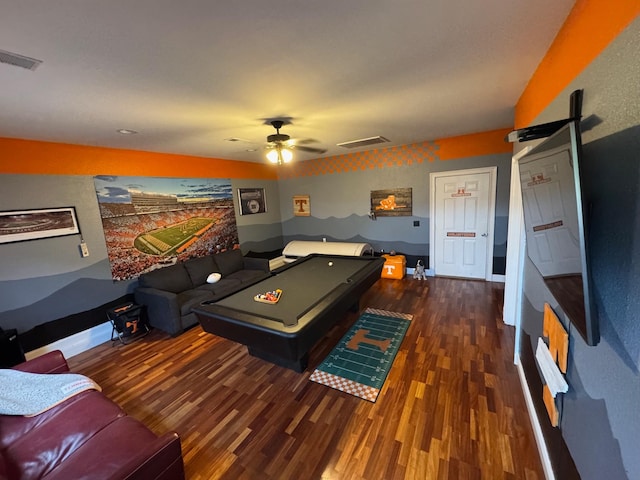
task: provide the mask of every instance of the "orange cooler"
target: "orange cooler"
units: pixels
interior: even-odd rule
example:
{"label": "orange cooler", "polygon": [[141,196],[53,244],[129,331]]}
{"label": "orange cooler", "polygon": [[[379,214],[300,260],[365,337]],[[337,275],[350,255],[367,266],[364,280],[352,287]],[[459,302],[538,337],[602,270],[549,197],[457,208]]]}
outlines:
{"label": "orange cooler", "polygon": [[381,256],[385,259],[385,261],[381,275],[381,278],[402,279],[404,278],[406,270],[406,261],[405,256],[401,255],[391,255],[385,254]]}

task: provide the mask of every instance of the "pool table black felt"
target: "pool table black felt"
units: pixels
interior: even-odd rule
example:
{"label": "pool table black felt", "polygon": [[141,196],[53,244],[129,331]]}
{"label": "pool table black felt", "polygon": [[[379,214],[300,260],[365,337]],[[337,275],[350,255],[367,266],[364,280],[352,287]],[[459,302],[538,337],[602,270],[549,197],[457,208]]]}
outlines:
{"label": "pool table black felt", "polygon": [[[350,308],[357,306],[360,296],[379,279],[384,260],[376,257],[350,257],[327,255],[310,255],[279,270],[273,276],[212,304],[203,304],[194,309],[204,330],[246,345],[251,354],[282,366],[302,372],[306,367],[309,351],[346,312]],[[254,295],[277,289],[283,289],[281,300],[273,305],[253,301]]]}

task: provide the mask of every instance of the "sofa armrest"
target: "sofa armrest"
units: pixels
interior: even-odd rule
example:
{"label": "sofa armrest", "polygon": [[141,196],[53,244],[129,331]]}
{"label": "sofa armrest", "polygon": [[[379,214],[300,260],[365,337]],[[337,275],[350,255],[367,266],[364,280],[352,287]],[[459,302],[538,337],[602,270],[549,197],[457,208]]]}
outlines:
{"label": "sofa armrest", "polygon": [[180,439],[176,433],[166,433],[153,442],[142,445],[133,457],[114,474],[113,478],[122,478],[128,480],[146,480],[150,479],[161,480],[181,480],[185,478],[184,467],[181,449]]}
{"label": "sofa armrest", "polygon": [[69,367],[64,356],[60,350],[55,350],[12,367],[13,369],[25,372],[46,374],[55,373],[64,373],[69,371]]}
{"label": "sofa armrest", "polygon": [[[91,436],[77,441],[77,446],[74,437],[59,438],[63,446],[68,448],[61,449],[61,459],[43,478],[50,480],[91,479],[138,480],[184,480],[185,476],[180,441],[177,433],[169,433],[159,436],[135,418],[128,416],[114,418]],[[37,478],[32,475],[24,475],[19,478]],[[100,418],[97,423],[102,423]]]}
{"label": "sofa armrest", "polygon": [[243,260],[244,268],[250,270],[260,270],[269,273],[270,271],[269,264],[269,260],[265,258],[249,257],[244,257]]}
{"label": "sofa armrest", "polygon": [[172,335],[175,335],[182,332],[181,317],[180,311],[177,299],[177,294],[163,290],[147,287],[137,287],[134,293],[136,303],[146,306],[149,322],[151,326],[158,328]]}

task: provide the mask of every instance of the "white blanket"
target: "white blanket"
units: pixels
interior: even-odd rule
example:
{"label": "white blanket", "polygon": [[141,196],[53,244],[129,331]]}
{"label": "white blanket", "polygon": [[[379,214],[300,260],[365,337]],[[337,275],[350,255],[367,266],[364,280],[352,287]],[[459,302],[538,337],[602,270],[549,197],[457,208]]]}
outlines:
{"label": "white blanket", "polygon": [[0,369],[0,414],[9,415],[35,416],[57,405],[67,399],[83,391],[91,389],[101,391],[101,387],[88,377],[78,374],[38,374],[9,369]]}

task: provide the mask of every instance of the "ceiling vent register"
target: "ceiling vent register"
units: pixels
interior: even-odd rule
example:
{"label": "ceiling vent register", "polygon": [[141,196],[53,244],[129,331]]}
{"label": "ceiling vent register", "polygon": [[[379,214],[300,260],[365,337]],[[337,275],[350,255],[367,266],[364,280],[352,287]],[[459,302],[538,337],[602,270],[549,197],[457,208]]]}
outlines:
{"label": "ceiling vent register", "polygon": [[376,137],[371,137],[357,140],[340,143],[337,144],[338,146],[349,149],[373,145],[383,143],[389,142],[389,140],[384,137],[380,136],[374,136]]}
{"label": "ceiling vent register", "polygon": [[12,65],[18,67],[24,68],[32,71],[36,69],[42,62],[42,61],[10,52],[2,50],[0,50],[0,63]]}

